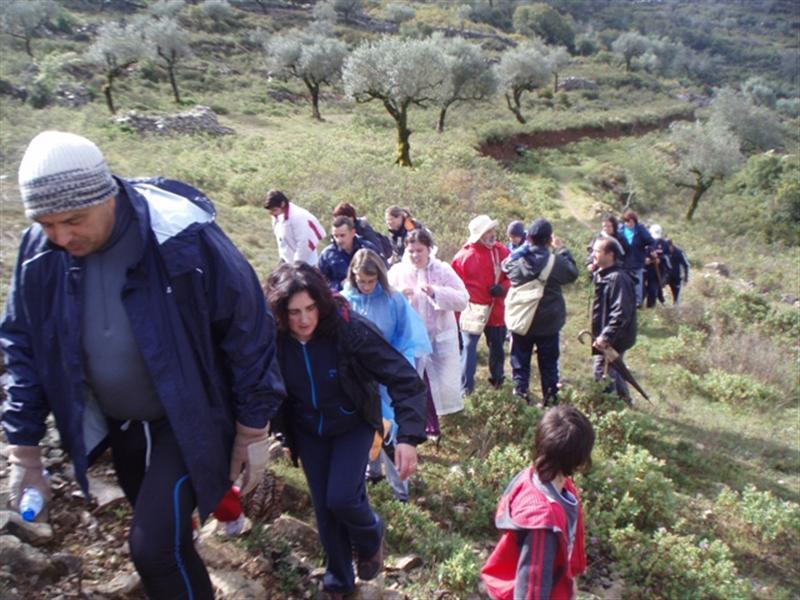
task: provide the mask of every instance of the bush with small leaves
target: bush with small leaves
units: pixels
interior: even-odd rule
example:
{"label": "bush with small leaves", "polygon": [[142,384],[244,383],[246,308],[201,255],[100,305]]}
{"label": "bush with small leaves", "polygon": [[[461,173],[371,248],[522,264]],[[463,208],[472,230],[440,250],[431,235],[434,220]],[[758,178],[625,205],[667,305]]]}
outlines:
{"label": "bush with small leaves", "polygon": [[626,594],[632,598],[679,598],[689,600],[719,599],[732,600],[750,598],[748,584],[739,577],[729,549],[724,543],[718,540],[710,541],[693,536],[673,533],[661,528],[651,534],[639,531],[629,526],[612,532],[611,539],[614,554],[626,583]]}
{"label": "bush with small leaves", "polygon": [[691,375],[690,380],[695,390],[713,401],[727,404],[733,407],[745,406],[766,408],[785,404],[785,399],[778,389],[773,386],[762,383],[749,374],[731,373],[718,369],[712,369],[703,376]]}
{"label": "bush with small leaves", "polygon": [[753,533],[764,543],[773,543],[780,540],[789,543],[791,547],[797,547],[800,542],[800,505],[794,502],[777,498],[769,491],[761,491],[751,485],[739,493],[724,485],[716,500],[716,508],[729,518],[742,521],[751,527]]}
{"label": "bush with small leaves", "polygon": [[588,473],[580,474],[576,479],[582,494],[586,515],[592,529],[599,538],[607,542],[611,531],[630,525],[641,530],[653,530],[661,526],[670,527],[675,519],[676,502],[674,482],[662,473],[665,462],[656,458],[643,448],[631,445],[624,450],[616,452],[609,458],[605,458],[602,449],[596,449],[592,468]]}
{"label": "bush with small leaves", "polygon": [[440,583],[444,584],[448,590],[460,594],[474,591],[477,587],[482,563],[469,543],[464,543],[442,563],[438,567],[437,572]]}

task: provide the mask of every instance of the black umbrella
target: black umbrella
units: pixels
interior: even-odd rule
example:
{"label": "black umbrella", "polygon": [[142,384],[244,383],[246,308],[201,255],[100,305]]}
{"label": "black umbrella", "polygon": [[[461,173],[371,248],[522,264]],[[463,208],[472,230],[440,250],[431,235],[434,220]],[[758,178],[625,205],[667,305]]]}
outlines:
{"label": "black umbrella", "polygon": [[[611,346],[607,346],[602,352],[609,367],[613,367],[622,377],[627,382],[631,384],[646,400],[650,401],[650,398],[637,381],[617,352]],[[579,333],[578,339],[581,343],[585,343],[584,339],[588,336],[591,340],[591,332],[584,330]]]}

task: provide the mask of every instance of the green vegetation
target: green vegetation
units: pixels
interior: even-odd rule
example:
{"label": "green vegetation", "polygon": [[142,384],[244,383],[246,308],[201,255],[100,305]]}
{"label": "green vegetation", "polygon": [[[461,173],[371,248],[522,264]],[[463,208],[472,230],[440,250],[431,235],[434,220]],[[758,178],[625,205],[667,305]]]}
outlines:
{"label": "green vegetation", "polygon": [[[443,97],[428,92],[447,71],[444,51],[426,35],[438,27],[463,32],[474,73],[490,58],[501,64],[528,40],[513,31],[541,25],[514,2],[475,0],[458,4],[327,1],[311,8],[219,0],[192,5],[162,0],[130,15],[113,3],[96,12],[90,2],[63,1],[60,13],[31,29],[30,39],[1,33],[0,196],[0,286],[9,283],[19,233],[25,226],[14,175],[27,142],[42,128],[70,129],[95,141],[121,176],[163,175],[196,185],[214,199],[220,223],[263,278],[277,262],[274,238],[259,199],[276,187],[326,222],[335,203],[348,200],[380,230],[385,206],[405,205],[434,232],[440,258],[449,259],[466,238],[469,218],[485,212],[502,222],[546,216],[579,262],[602,213],[632,207],[646,223],[659,223],[688,256],[693,269],[680,306],[640,312],[638,344],[625,359],[654,400],[626,408],[589,381],[589,352],[574,339],[587,324],[588,279],[583,277],[567,290],[568,321],[562,335],[563,399],[587,412],[599,434],[593,470],[577,478],[585,502],[590,567],[580,589],[601,593],[601,581],[609,569],[623,596],[635,598],[791,598],[800,586],[796,557],[800,551],[800,309],[793,302],[800,294],[800,129],[795,10],[790,2],[603,2],[575,0],[548,3],[573,31],[577,55],[555,69],[545,61],[535,64],[536,80],[518,94],[516,107],[525,124],[512,118],[502,94],[485,95],[482,103],[455,101],[447,107],[448,129],[438,134]],[[440,589],[462,598],[478,590],[477,570],[497,537],[493,524],[495,503],[509,479],[530,460],[533,428],[541,412],[481,383],[464,413],[444,418],[442,448],[421,447],[421,470],[411,483],[411,504],[396,503],[386,485],[369,487],[377,511],[386,518],[390,553],[418,553],[424,565],[403,590],[413,598],[433,598]],[[273,77],[262,48],[297,30],[348,46],[344,80],[318,92],[326,120],[309,120],[307,97],[314,92],[301,77]],[[172,82],[168,63],[118,47],[98,64],[87,59],[123,18],[134,28],[138,17],[173,20],[188,34],[190,50]],[[234,136],[144,136],[109,120],[107,111],[174,112],[180,79],[180,106],[210,105]],[[286,570],[286,549],[255,530],[250,548],[274,557],[286,596],[309,584]],[[643,52],[626,61],[612,46],[626,31],[647,39]],[[693,184],[692,167],[714,180],[685,221],[693,195],[675,183]],[[417,77],[422,91],[398,96],[386,82],[400,72]],[[595,88],[551,90],[552,74],[591,80]],[[403,62],[369,54],[390,46],[396,52],[423,49],[422,58]],[[662,127],[678,115],[693,122],[674,130],[698,133],[686,140]],[[64,101],[66,90],[83,89],[90,103],[72,108]],[[278,473],[302,490],[302,473],[282,463]],[[557,135],[575,128],[588,136],[560,147]],[[510,151],[501,162],[478,151],[489,146]],[[725,263],[730,278],[702,268],[713,262]],[[724,169],[705,171],[705,165],[724,159]],[[535,147],[533,135],[552,143]],[[295,516],[311,520],[307,506]]]}

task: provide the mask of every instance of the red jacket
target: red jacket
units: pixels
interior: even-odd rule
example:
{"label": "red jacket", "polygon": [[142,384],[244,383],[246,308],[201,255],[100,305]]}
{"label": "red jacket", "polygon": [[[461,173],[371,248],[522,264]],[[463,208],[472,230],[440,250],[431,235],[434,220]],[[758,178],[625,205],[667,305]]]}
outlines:
{"label": "red jacket", "polygon": [[[533,484],[533,467],[529,467],[520,473],[512,480],[498,504],[496,515],[496,525],[504,531],[502,537],[482,568],[481,575],[490,596],[496,600],[521,600],[522,596],[515,594],[515,583],[520,554],[519,532],[523,530],[550,529],[558,535],[558,548],[553,566],[554,572],[564,569],[566,564],[565,576],[558,578],[551,591],[550,599],[567,600],[572,598],[574,578],[586,569],[583,516],[579,502],[574,544],[570,556],[568,548],[567,518],[563,509],[557,502],[550,499]],[[527,589],[525,598],[538,600],[540,596],[535,585]],[[570,479],[566,479],[565,488],[579,500],[577,490]]]}
{"label": "red jacket", "polygon": [[505,273],[500,270],[500,263],[511,252],[503,245],[496,241],[491,249],[480,242],[476,243],[468,243],[459,250],[452,261],[451,266],[463,281],[468,292],[470,302],[485,305],[494,304],[486,326],[504,326],[504,297],[493,298],[489,292],[489,288],[497,282],[502,286],[506,293],[511,285]]}

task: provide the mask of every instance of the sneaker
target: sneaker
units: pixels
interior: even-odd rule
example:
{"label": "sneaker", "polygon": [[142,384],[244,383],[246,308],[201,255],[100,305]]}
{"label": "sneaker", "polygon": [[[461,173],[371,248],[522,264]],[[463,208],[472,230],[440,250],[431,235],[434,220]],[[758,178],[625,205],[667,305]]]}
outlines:
{"label": "sneaker", "polygon": [[359,578],[364,581],[369,581],[375,578],[379,574],[383,567],[383,539],[382,539],[377,552],[371,557],[365,560],[359,558],[357,562],[357,573]]}

